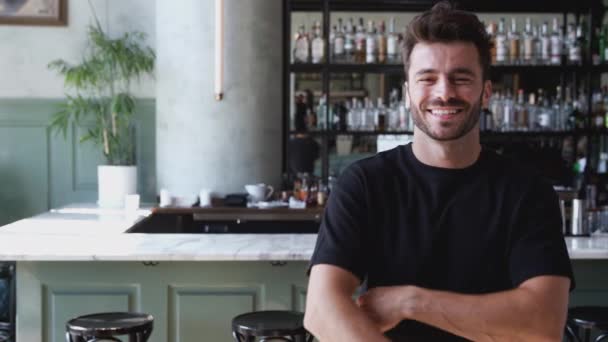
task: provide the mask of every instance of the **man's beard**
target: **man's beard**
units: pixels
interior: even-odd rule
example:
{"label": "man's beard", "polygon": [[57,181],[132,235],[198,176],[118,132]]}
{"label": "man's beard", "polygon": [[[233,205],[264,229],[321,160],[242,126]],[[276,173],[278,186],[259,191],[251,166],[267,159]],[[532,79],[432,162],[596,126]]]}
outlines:
{"label": "man's beard", "polygon": [[[414,125],[434,140],[443,141],[447,141],[456,140],[468,134],[478,123],[481,112],[482,94],[479,98],[479,100],[469,107],[468,104],[460,100],[451,99],[447,101],[447,105],[464,105],[465,111],[468,107],[470,109],[465,113],[460,113],[456,115],[469,115],[458,127],[452,129],[450,135],[441,135],[432,131],[423,118],[422,114],[417,106],[411,106],[411,113]],[[423,108],[428,108],[429,105],[438,106],[445,106],[446,103],[439,100],[433,100]],[[449,127],[455,123],[447,122],[445,123],[438,123],[444,127]],[[429,113],[428,115],[433,115]]]}

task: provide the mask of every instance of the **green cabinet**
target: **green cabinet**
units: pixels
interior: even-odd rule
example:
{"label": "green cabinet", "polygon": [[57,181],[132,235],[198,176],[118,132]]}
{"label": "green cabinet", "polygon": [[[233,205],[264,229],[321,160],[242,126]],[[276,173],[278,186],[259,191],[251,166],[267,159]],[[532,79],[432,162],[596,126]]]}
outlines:
{"label": "green cabinet", "polygon": [[268,261],[234,262],[181,262],[161,262],[153,266],[137,262],[18,262],[17,281],[18,342],[30,341],[65,342],[65,322],[72,317],[94,312],[115,311],[140,311],[152,314],[155,319],[151,342],[171,342],[202,341],[227,342],[232,341],[230,324],[233,317],[241,313],[257,310],[273,309],[303,311],[307,281],[306,272],[307,262],[289,262],[281,267]]}

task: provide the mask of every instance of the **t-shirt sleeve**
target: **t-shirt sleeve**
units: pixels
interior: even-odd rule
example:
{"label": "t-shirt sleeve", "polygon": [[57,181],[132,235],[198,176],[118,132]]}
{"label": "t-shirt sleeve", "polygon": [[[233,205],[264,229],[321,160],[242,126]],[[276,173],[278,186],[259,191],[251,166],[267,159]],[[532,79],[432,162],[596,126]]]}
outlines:
{"label": "t-shirt sleeve", "polygon": [[363,249],[364,232],[368,223],[368,219],[363,172],[355,165],[351,165],[342,173],[337,184],[332,190],[323,216],[316,243],[315,249],[308,268],[308,275],[312,266],[319,264],[327,264],[334,265],[349,271],[363,281],[366,272]]}
{"label": "t-shirt sleeve", "polygon": [[562,231],[562,222],[557,195],[550,185],[541,181],[536,181],[520,203],[518,215],[515,219],[510,241],[510,251],[508,260],[511,279],[514,286],[518,286],[523,282],[534,277],[544,275],[554,275],[567,277],[571,279],[570,290],[574,289],[575,284],[570,260]]}

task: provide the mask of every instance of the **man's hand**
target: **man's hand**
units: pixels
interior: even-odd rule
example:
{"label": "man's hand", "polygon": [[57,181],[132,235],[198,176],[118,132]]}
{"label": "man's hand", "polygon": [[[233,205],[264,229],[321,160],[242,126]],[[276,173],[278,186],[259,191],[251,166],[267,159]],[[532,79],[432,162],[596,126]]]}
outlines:
{"label": "man's hand", "polygon": [[357,304],[379,328],[382,333],[391,329],[404,319],[412,316],[415,309],[420,303],[422,299],[417,288],[413,286],[393,286],[389,287],[379,287],[371,289],[357,299]]}

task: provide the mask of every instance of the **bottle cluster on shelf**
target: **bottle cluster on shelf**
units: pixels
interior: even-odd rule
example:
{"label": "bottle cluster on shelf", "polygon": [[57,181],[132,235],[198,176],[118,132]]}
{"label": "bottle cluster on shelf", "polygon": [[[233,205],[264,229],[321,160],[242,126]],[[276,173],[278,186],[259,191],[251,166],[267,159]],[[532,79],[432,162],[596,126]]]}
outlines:
{"label": "bottle cluster on shelf", "polygon": [[390,93],[388,104],[385,104],[383,97],[374,100],[367,97],[362,98],[354,97],[350,100],[334,101],[332,105],[328,105],[326,94],[321,95],[316,108],[304,105],[302,97],[296,98],[296,111],[295,120],[304,120],[307,131],[321,131],[330,130],[356,132],[360,131],[371,132],[395,132],[412,131],[413,125],[407,100],[399,97],[398,89],[393,89]]}
{"label": "bottle cluster on shelf", "polygon": [[[401,50],[400,45],[403,36],[395,31],[395,19],[391,16],[387,33],[385,20],[377,22],[369,20],[366,27],[362,17],[356,25],[352,17],[344,24],[342,18],[337,18],[337,25],[332,26],[329,36],[329,42],[330,60],[334,63],[400,63]],[[312,29],[312,33],[306,32],[305,25],[300,25],[294,38],[293,59],[294,63],[324,63],[326,50],[320,22],[315,22]]]}
{"label": "bottle cluster on shelf", "polygon": [[503,132],[516,131],[563,131],[582,130],[588,128],[597,130],[608,127],[608,92],[606,88],[592,92],[591,108],[589,108],[588,97],[583,90],[579,90],[579,95],[574,98],[570,87],[566,87],[563,96],[561,87],[557,86],[555,94],[551,97],[544,89],[538,89],[537,92],[530,92],[526,98],[523,90],[519,89],[515,96],[508,90],[504,92],[495,92],[491,97],[488,110],[484,110],[480,121],[481,129],[487,131],[499,131]]}
{"label": "bottle cluster on shelf", "polygon": [[573,23],[568,23],[565,36],[557,18],[553,18],[551,32],[549,30],[549,24],[546,20],[541,24],[534,25],[530,17],[525,19],[524,30],[520,32],[516,18],[512,18],[508,30],[505,18],[501,18],[498,24],[491,22],[487,25],[487,32],[493,41],[492,56],[492,64],[503,65],[560,65],[563,57],[570,64],[579,64],[583,62],[586,36],[584,30],[585,24],[581,22],[577,25]]}

